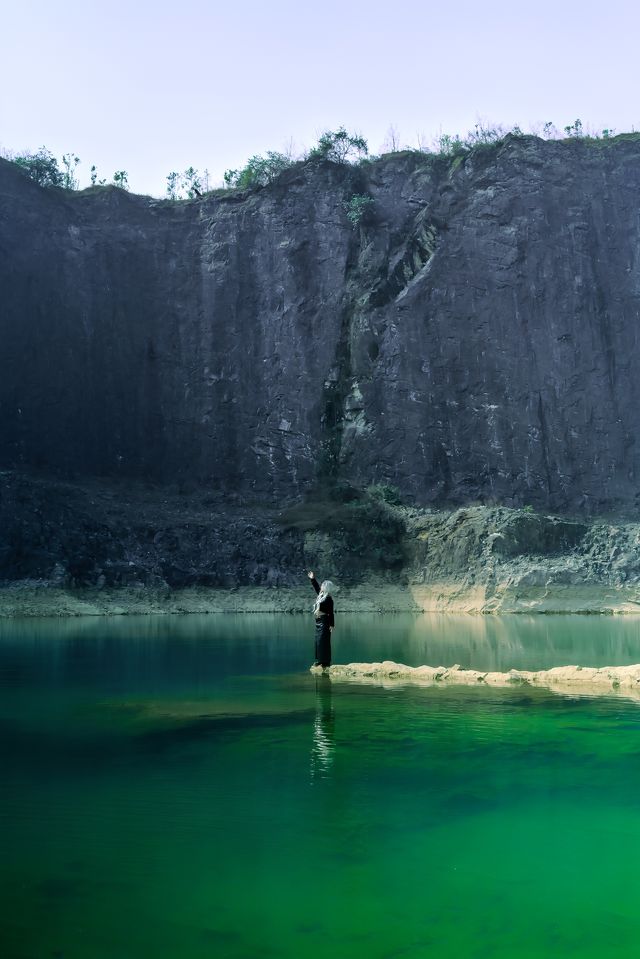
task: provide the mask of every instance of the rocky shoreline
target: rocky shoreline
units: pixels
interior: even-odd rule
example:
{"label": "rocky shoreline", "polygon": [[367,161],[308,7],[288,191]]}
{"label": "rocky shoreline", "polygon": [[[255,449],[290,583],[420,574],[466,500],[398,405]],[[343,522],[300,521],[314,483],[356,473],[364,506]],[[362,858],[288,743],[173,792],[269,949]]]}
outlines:
{"label": "rocky shoreline", "polygon": [[524,685],[551,689],[555,691],[607,695],[616,692],[640,701],[640,664],[624,666],[584,667],[575,665],[556,667],[546,670],[533,671],[512,669],[508,672],[465,670],[456,665],[449,667],[424,665],[412,667],[390,661],[378,663],[354,663],[332,666],[326,669],[311,667],[311,672],[316,675],[327,675],[333,680],[342,680],[386,683],[395,682],[432,686],[438,684],[499,687]]}

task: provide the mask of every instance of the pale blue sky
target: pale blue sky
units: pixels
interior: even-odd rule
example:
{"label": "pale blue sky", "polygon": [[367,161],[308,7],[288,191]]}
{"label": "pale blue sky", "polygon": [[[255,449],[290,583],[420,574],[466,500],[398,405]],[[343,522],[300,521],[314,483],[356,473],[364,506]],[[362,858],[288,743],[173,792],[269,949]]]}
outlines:
{"label": "pale blue sky", "polygon": [[629,0],[542,0],[525,4],[503,0],[437,0],[329,0],[309,6],[290,0],[227,2],[201,0],[94,3],[90,0],[25,0],[4,7],[0,37],[0,148],[14,150],[47,146],[58,156],[72,150],[82,158],[81,181],[87,183],[91,163],[109,180],[116,169],[127,169],[132,190],[164,195],[166,173],[192,165],[211,170],[214,185],[219,185],[225,168],[239,166],[252,154],[285,149],[291,139],[297,152],[312,145],[320,132],[343,125],[366,136],[372,152],[380,152],[390,125],[394,125],[403,144],[417,145],[418,135],[427,143],[440,131],[464,133],[479,119],[523,128],[552,119],[559,128],[578,118],[596,128],[640,129],[638,33],[640,8]]}

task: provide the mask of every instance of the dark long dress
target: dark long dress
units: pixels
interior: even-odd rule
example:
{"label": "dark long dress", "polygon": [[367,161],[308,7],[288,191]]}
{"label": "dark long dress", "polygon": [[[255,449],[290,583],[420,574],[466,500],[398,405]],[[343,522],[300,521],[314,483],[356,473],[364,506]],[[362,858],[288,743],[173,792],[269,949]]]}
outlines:
{"label": "dark long dress", "polygon": [[[320,603],[316,616],[315,631],[315,663],[324,667],[331,666],[331,629],[334,625],[334,606],[333,597],[329,596]],[[317,595],[321,588],[319,583],[314,577],[311,582]]]}

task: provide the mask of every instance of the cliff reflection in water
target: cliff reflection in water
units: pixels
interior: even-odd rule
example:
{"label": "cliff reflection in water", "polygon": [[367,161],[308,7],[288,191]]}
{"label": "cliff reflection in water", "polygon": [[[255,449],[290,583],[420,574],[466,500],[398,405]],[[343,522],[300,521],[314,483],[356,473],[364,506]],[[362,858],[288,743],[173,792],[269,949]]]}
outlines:
{"label": "cliff reflection in water", "polygon": [[[0,686],[5,672],[51,687],[72,681],[83,685],[116,686],[123,691],[130,684],[136,686],[206,689],[234,675],[253,675],[306,673],[313,658],[313,625],[305,615],[207,615],[98,618],[0,620]],[[627,665],[640,662],[640,618],[591,616],[498,616],[385,614],[339,614],[333,641],[333,662],[340,663],[392,660],[414,666],[423,664],[505,671],[512,669],[542,669],[560,665]]]}
{"label": "cliff reflection in water", "polygon": [[491,616],[423,614],[415,619],[406,639],[412,661],[406,664],[452,665],[457,662],[462,667],[501,671],[512,669],[542,669],[565,665],[628,665],[640,662],[640,617],[616,617],[573,615]]}

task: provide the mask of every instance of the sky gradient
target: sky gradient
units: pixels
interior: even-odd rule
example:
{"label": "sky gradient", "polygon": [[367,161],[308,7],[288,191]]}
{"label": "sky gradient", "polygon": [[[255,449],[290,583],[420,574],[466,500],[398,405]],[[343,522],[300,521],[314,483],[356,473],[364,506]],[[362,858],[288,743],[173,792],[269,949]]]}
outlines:
{"label": "sky gradient", "polygon": [[637,40],[640,10],[627,0],[553,0],[524,5],[504,0],[457,0],[449,5],[428,0],[328,0],[308,7],[294,0],[248,1],[239,4],[186,0],[180,4],[141,0],[134,5],[114,0],[107,6],[87,0],[68,0],[61,5],[35,0],[5,7],[0,36],[0,150],[20,151],[45,145],[57,156],[73,150],[83,161],[78,171],[82,185],[88,185],[90,164],[97,164],[99,176],[110,180],[115,170],[127,170],[132,191],[164,196],[168,172],[192,166],[211,171],[211,186],[220,185],[225,168],[240,166],[253,154],[286,149],[291,143],[296,154],[313,145],[322,131],[342,125],[365,136],[373,153],[381,152],[393,125],[402,145],[430,144],[438,132],[464,133],[479,120],[530,129],[551,120],[560,128],[579,118],[591,128],[640,129]]}

